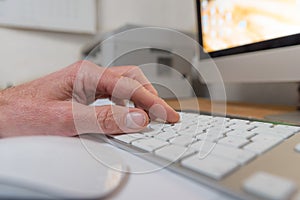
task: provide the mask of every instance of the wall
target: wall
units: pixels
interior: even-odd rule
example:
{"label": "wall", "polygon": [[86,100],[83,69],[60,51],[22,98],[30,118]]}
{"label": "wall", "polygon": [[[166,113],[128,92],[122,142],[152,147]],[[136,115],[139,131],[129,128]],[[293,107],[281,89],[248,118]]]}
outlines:
{"label": "wall", "polygon": [[90,36],[85,36],[68,34],[47,32],[0,28],[0,38],[1,42],[0,51],[0,56],[1,60],[0,65],[0,89],[10,84],[17,84],[25,82],[57,70],[74,62],[80,58],[80,50],[82,45],[92,37]]}
{"label": "wall", "polygon": [[[0,50],[0,55],[1,59],[0,66],[0,88],[3,88],[10,84],[18,84],[44,75],[57,70],[80,59],[80,52],[83,45],[94,37],[90,35],[69,34],[40,31],[13,29],[0,27],[0,39],[1,43]],[[184,30],[194,30],[195,26],[193,0],[139,0],[98,0],[99,10],[99,32],[107,32],[128,23],[169,27]]]}
{"label": "wall", "polygon": [[154,26],[159,26],[177,29],[185,31],[192,31],[196,32],[196,15],[194,5],[194,0],[101,0],[99,3],[99,7],[101,12],[99,14],[99,24],[101,31],[107,31],[112,30],[121,26],[125,24],[129,23]]}

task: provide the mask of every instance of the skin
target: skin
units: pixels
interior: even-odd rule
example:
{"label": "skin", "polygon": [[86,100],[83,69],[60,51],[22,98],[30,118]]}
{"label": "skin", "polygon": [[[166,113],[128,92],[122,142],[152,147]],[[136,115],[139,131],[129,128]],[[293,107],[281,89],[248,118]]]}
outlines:
{"label": "skin", "polygon": [[[66,68],[41,78],[15,87],[0,91],[0,138],[6,137],[30,135],[50,135],[73,136],[86,133],[100,133],[107,134],[130,133],[143,130],[149,122],[149,116],[153,119],[159,118],[170,123],[176,123],[179,119],[179,115],[165,102],[157,96],[157,92],[147,79],[139,68],[134,66],[127,66],[107,68],[103,68],[87,61],[79,61]],[[95,107],[89,106],[95,99],[108,97],[118,104],[114,106],[99,106]],[[128,108],[123,105],[123,99],[130,99],[137,106],[134,108]]]}

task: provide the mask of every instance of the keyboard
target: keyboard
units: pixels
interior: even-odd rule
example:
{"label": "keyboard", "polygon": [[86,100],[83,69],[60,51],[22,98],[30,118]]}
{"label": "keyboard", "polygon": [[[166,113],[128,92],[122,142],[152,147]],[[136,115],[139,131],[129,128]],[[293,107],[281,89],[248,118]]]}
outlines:
{"label": "keyboard", "polygon": [[[118,135],[111,135],[112,141],[117,143],[119,147],[127,150],[132,149],[138,152],[147,153],[145,158],[161,165],[168,166],[168,168],[178,173],[197,181],[208,185],[241,199],[273,199],[285,197],[285,199],[289,198],[297,189],[293,181],[277,175],[263,166],[270,166],[271,162],[268,153],[290,139],[300,131],[300,127],[256,121],[225,117],[206,115],[195,113],[180,112],[181,118],[181,122],[174,124],[165,124],[157,122],[151,122],[148,126],[146,130],[138,133]],[[279,187],[277,196],[273,196],[274,190],[266,192],[269,186],[266,180],[270,181]],[[289,185],[285,181],[291,184],[288,188],[282,186]],[[284,151],[279,148],[277,151]],[[143,157],[144,154],[137,154]],[[254,179],[258,176],[258,180]],[[261,191],[265,186],[265,190]]]}

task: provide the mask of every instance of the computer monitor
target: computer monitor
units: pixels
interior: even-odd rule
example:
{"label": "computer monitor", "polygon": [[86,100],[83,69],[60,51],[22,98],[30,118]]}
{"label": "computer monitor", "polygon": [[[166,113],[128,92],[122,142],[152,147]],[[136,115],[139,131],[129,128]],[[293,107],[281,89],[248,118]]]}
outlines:
{"label": "computer monitor", "polygon": [[[196,0],[198,16],[199,41],[202,46],[200,53],[200,62],[199,66],[205,74],[206,82],[210,83],[215,81],[215,76],[211,69],[213,65],[217,66],[223,78],[224,82],[230,83],[277,82],[300,82],[300,0],[261,0],[257,1],[251,0]],[[213,59],[205,59],[210,56]]]}

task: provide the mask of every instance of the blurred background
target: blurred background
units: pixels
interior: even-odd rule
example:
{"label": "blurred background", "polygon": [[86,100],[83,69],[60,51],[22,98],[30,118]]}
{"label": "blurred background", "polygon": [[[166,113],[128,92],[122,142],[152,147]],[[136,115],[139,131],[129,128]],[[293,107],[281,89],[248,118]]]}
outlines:
{"label": "blurred background", "polygon": [[[188,33],[193,37],[197,34],[196,11],[194,0],[91,0],[0,0],[0,89],[23,83],[42,76],[60,69],[71,64],[83,57],[82,52],[86,50],[86,46],[105,33],[112,32],[128,24],[165,27],[174,29]],[[297,105],[299,99],[297,91],[298,83],[277,83],[259,84],[226,84],[228,99],[232,101],[242,101],[258,103],[266,103],[292,105]],[[199,96],[207,97],[208,95],[204,86],[195,80],[196,91]],[[215,88],[216,93],[219,88]]]}
{"label": "blurred background", "polygon": [[[40,0],[25,0],[20,2],[19,0],[0,0],[0,35],[0,55],[1,59],[0,66],[0,89],[12,84],[19,84],[33,79],[49,73],[64,67],[80,59],[82,47],[92,40],[97,35],[114,30],[126,24],[133,24],[150,25],[166,27],[195,32],[196,29],[194,3],[193,1],[177,0],[121,0]],[[34,21],[42,17],[51,25],[51,18],[58,18],[57,23],[65,17],[64,15],[59,16],[57,12],[58,7],[62,13],[75,12],[71,19],[76,20],[81,17],[75,15],[83,12],[83,16],[93,14],[88,20],[93,20],[94,30],[78,29],[64,33],[67,29],[48,26],[45,23],[41,29],[39,22],[35,24]],[[9,23],[5,25],[3,18],[8,21],[15,18],[20,15],[20,8],[24,13],[19,20],[19,24]],[[26,21],[33,24],[28,28],[21,25],[27,22]],[[25,5],[28,12],[23,11]],[[79,22],[84,26],[86,22]],[[68,25],[66,22],[62,27]],[[48,10],[49,14],[45,14]],[[10,1],[15,3],[9,3]]]}

